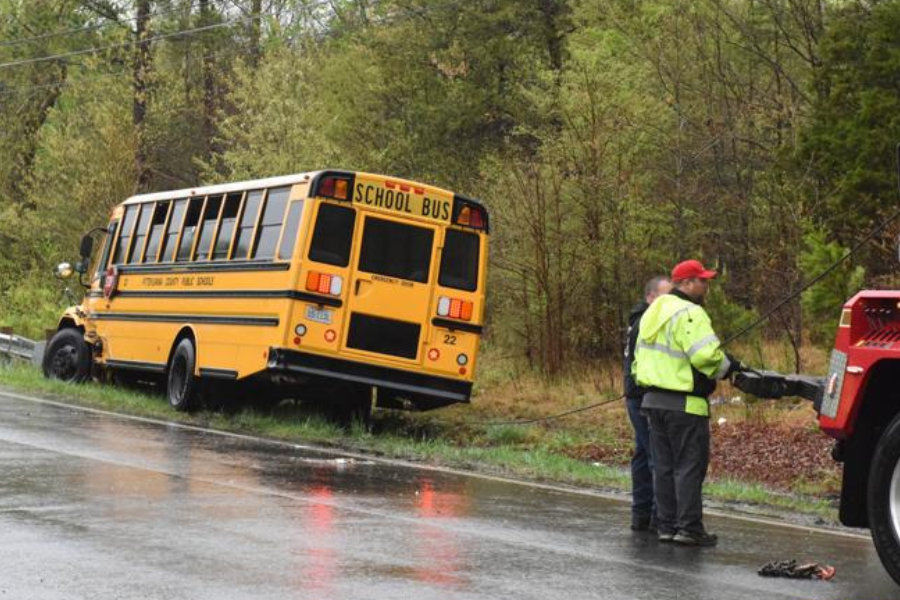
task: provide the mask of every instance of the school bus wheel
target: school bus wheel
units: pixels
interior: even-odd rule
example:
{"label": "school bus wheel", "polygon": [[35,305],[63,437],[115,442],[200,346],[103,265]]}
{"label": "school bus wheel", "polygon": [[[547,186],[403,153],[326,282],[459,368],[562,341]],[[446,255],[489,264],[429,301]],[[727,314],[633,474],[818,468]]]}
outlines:
{"label": "school bus wheel", "polygon": [[167,394],[170,405],[178,411],[187,412],[194,410],[199,406],[200,380],[195,376],[196,354],[192,340],[186,338],[179,342],[172,356],[168,369]]}
{"label": "school bus wheel", "polygon": [[85,340],[81,330],[74,328],[64,328],[55,334],[48,345],[42,363],[42,369],[45,377],[73,383],[80,383],[88,380],[91,373],[91,351]]}

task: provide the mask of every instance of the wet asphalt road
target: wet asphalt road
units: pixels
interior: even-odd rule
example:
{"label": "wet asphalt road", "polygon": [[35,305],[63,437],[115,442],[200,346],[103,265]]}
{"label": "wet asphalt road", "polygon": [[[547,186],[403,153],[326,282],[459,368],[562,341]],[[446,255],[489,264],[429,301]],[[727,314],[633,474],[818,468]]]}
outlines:
{"label": "wet asphalt road", "polygon": [[[900,597],[900,592],[883,571],[869,540],[724,518],[708,518],[708,527],[721,535],[719,548],[699,549],[660,545],[651,537],[627,530],[628,506],[615,500],[488,479],[349,458],[313,449],[274,444],[42,403],[0,392],[0,599],[171,599],[304,598],[317,599],[632,598],[738,599],[781,598],[883,599]],[[838,567],[833,582],[770,580],[755,575],[760,564],[775,558],[825,559]]]}

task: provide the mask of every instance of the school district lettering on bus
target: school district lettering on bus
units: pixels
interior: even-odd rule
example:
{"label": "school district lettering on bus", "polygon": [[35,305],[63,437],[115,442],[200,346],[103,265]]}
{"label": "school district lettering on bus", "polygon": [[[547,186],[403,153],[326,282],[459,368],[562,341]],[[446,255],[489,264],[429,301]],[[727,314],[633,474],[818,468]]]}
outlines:
{"label": "school district lettering on bus", "polygon": [[274,402],[287,398],[325,402],[329,410],[369,411],[374,396],[378,406],[427,409],[469,400],[483,322],[489,226],[488,211],[478,201],[421,183],[375,174],[331,170],[134,196],[114,208],[97,256],[93,257],[93,274],[83,304],[66,309],[47,351],[44,369],[48,376],[75,381],[106,374],[138,373],[163,378],[171,405],[183,411],[199,407],[205,398],[219,399],[254,388],[252,396]]}

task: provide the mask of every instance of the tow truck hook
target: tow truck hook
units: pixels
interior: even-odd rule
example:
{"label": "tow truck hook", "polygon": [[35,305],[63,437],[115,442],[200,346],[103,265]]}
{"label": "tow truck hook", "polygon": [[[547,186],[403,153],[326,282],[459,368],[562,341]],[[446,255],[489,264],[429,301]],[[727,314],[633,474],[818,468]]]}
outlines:
{"label": "tow truck hook", "polygon": [[793,396],[800,397],[815,403],[820,403],[825,383],[825,377],[796,374],[788,375],[773,371],[753,371],[743,371],[735,374],[733,382],[735,386],[742,391],[762,399],[777,399]]}

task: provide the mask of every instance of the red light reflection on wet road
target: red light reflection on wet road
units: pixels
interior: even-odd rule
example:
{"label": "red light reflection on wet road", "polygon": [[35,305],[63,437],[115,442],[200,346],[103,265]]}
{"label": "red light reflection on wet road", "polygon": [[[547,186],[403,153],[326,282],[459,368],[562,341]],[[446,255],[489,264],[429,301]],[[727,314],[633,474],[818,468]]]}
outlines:
{"label": "red light reflection on wet road", "polygon": [[443,492],[435,490],[432,481],[428,479],[422,479],[418,493],[416,507],[418,516],[422,519],[421,524],[416,526],[414,538],[416,540],[415,555],[418,566],[414,571],[414,577],[418,580],[447,587],[458,588],[463,582],[461,549],[454,534],[444,529],[427,525],[428,521],[436,519],[452,519],[460,517],[465,507],[464,496],[451,492]]}
{"label": "red light reflection on wet road", "polygon": [[300,579],[304,588],[317,590],[323,593],[321,597],[330,597],[337,572],[337,554],[334,548],[335,509],[332,503],[333,492],[322,485],[311,490],[309,495],[314,501],[305,507],[302,520],[303,525],[301,531],[309,547],[304,551],[304,562],[302,566]]}

